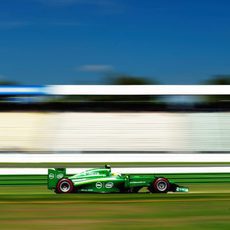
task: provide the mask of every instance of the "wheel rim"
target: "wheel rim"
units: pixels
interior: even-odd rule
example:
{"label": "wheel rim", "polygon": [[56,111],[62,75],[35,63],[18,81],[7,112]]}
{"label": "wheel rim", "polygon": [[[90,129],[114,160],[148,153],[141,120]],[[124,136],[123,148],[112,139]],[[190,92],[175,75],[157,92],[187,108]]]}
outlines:
{"label": "wheel rim", "polygon": [[157,183],[157,189],[162,192],[166,190],[167,188],[167,183],[165,181],[161,181]]}
{"label": "wheel rim", "polygon": [[64,193],[69,192],[71,187],[71,185],[66,181],[62,181],[64,182],[61,182],[60,186],[60,190]]}

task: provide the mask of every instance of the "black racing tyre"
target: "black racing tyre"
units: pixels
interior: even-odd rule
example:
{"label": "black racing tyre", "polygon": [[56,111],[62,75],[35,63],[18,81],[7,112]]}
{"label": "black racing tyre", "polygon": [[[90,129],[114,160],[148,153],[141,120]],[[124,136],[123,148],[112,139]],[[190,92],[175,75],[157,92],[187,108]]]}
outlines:
{"label": "black racing tyre", "polygon": [[151,193],[167,193],[170,189],[170,184],[168,180],[169,179],[163,178],[156,178],[153,182],[149,187],[150,188],[148,188]]}
{"label": "black racing tyre", "polygon": [[57,184],[56,189],[56,193],[72,193],[74,191],[74,187],[73,182],[69,179],[61,179]]}

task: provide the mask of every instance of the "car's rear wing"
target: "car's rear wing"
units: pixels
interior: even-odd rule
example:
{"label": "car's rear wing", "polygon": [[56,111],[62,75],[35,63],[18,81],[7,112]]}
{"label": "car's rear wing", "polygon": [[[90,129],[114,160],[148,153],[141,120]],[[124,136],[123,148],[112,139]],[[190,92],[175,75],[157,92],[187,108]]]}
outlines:
{"label": "car's rear wing", "polygon": [[48,189],[55,189],[57,184],[59,180],[65,177],[66,177],[66,169],[64,168],[58,168],[54,169],[48,169]]}

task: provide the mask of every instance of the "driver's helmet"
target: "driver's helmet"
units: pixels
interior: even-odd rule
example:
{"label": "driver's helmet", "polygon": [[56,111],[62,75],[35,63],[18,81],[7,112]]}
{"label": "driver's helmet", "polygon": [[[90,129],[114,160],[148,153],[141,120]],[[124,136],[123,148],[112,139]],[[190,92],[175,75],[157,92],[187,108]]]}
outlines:
{"label": "driver's helmet", "polygon": [[105,167],[107,169],[111,169],[111,166],[106,164]]}

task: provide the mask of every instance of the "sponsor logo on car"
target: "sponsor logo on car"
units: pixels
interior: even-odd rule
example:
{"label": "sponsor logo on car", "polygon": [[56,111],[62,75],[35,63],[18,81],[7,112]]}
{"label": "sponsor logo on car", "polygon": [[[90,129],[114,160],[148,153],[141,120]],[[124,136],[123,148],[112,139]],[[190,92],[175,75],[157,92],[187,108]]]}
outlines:
{"label": "sponsor logo on car", "polygon": [[84,172],[80,174],[83,176],[97,176],[101,174],[98,172]]}
{"label": "sponsor logo on car", "polygon": [[129,183],[132,184],[137,184],[142,183],[146,183],[146,181],[133,181]]}
{"label": "sponsor logo on car", "polygon": [[64,175],[62,174],[58,174],[57,177],[57,179],[60,179],[64,177]]}
{"label": "sponsor logo on car", "polygon": [[93,192],[95,190],[91,189],[80,189],[80,191],[87,192]]}
{"label": "sponsor logo on car", "polygon": [[109,189],[113,187],[114,186],[113,182],[107,182],[105,185],[105,187]]}
{"label": "sponsor logo on car", "polygon": [[54,179],[54,173],[50,173],[49,175],[49,179]]}
{"label": "sponsor logo on car", "polygon": [[100,189],[104,186],[103,185],[101,182],[97,182],[96,184],[96,188],[99,189]]}

